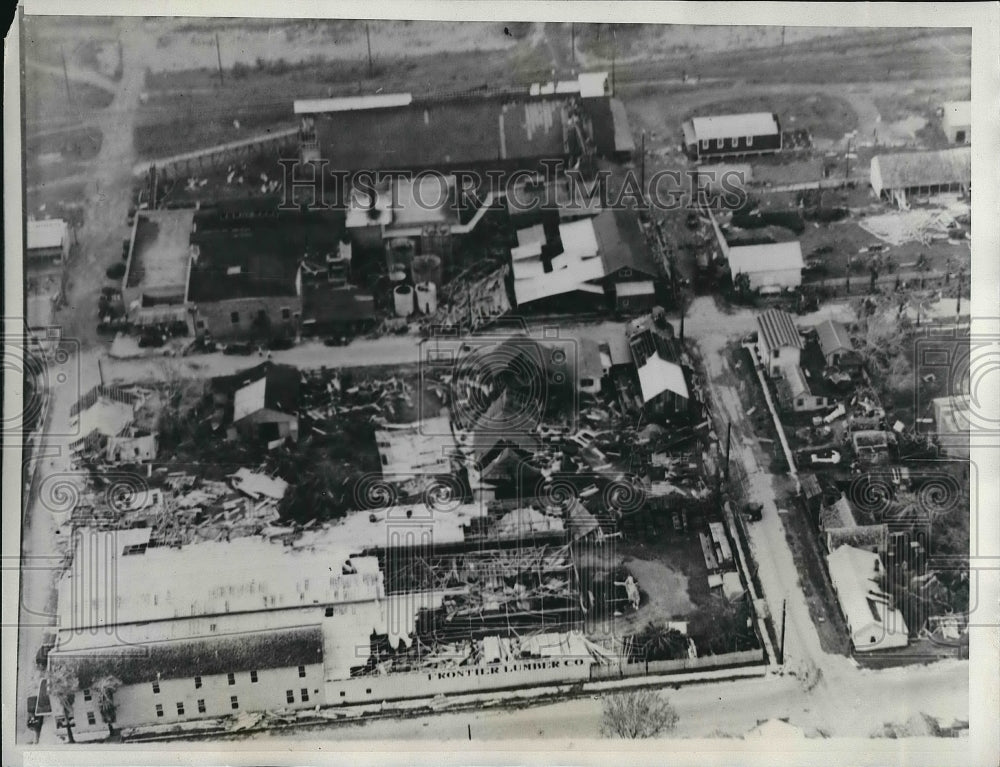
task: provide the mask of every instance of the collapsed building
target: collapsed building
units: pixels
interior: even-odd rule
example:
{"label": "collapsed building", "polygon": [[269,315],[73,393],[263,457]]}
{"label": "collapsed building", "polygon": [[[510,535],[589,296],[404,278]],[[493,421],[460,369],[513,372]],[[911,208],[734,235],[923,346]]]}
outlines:
{"label": "collapsed building", "polygon": [[[71,707],[77,740],[104,738],[107,733],[93,694],[100,678],[111,673],[123,683],[115,692],[116,726],[123,730],[268,711],[289,713],[313,707],[426,697],[444,693],[589,679],[591,664],[614,661],[616,650],[587,641],[582,632],[588,601],[583,598],[567,527],[560,516],[529,509],[491,514],[481,507],[464,505],[446,511],[418,505],[350,515],[343,521],[291,537],[254,537],[177,546],[149,546],[149,530],[77,531],[72,567],[59,580],[60,628],[47,660],[49,668],[67,667],[77,685]],[[174,573],[168,584],[155,574],[166,571]]]}

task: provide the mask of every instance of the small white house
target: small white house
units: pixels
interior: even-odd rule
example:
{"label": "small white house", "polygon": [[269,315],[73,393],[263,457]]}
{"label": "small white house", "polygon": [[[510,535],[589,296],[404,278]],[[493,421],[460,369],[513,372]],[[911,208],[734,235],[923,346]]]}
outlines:
{"label": "small white house", "polygon": [[934,423],[941,452],[949,458],[969,460],[970,456],[970,430],[971,422],[970,399],[968,395],[936,398],[932,401],[934,416]]}
{"label": "small white house", "polygon": [[848,627],[854,652],[867,652],[908,646],[908,630],[901,612],[891,605],[889,596],[879,586],[877,579],[883,567],[879,554],[844,544],[826,556],[832,584]]}
{"label": "small white house", "polygon": [[740,246],[729,246],[726,255],[733,280],[740,274],[748,275],[750,289],[755,291],[767,288],[794,288],[801,285],[804,262],[799,241]]}
{"label": "small white house", "polygon": [[803,341],[788,312],[772,308],[757,317],[758,333],[758,349],[761,361],[767,374],[772,377],[781,377],[785,375],[785,371],[798,368]]}
{"label": "small white house", "polygon": [[942,118],[942,128],[950,143],[959,144],[967,144],[971,142],[971,134],[972,108],[971,101],[962,101],[960,102],[945,102],[942,106],[943,113]]}

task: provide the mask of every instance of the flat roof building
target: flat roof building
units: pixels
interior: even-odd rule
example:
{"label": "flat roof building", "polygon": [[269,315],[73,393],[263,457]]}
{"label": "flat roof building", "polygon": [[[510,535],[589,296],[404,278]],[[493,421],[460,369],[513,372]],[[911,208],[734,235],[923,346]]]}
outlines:
{"label": "flat roof building", "polygon": [[507,96],[474,96],[453,99],[389,100],[345,110],[326,110],[303,114],[301,154],[303,161],[327,160],[333,169],[350,171],[472,169],[485,166],[507,169],[535,167],[541,159],[567,158],[583,154],[585,148],[576,108],[571,102],[572,96],[541,98]]}
{"label": "flat roof building", "polygon": [[942,128],[950,143],[959,144],[967,144],[971,142],[972,107],[971,101],[961,101],[957,102],[945,102],[942,106]]}
{"label": "flat roof building", "polygon": [[729,246],[726,254],[734,282],[740,273],[748,276],[751,290],[759,290],[765,288],[792,288],[800,286],[802,281],[801,273],[804,266],[800,242],[767,243],[757,245]]}
{"label": "flat roof building", "polygon": [[136,310],[163,304],[178,305],[185,302],[192,253],[191,240],[196,210],[188,209],[143,211],[136,215],[131,235],[125,273],[122,282],[122,294],[126,305],[134,314]]}
{"label": "flat roof building", "polygon": [[970,456],[970,442],[972,414],[971,409],[971,398],[967,395],[955,395],[946,397],[937,398],[932,401],[935,429],[939,446],[945,455],[952,458],[969,460]]}

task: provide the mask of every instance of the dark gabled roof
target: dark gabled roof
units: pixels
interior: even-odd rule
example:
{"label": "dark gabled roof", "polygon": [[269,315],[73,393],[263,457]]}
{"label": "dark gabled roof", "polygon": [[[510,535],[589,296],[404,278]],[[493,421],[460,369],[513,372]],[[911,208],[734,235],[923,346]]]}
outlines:
{"label": "dark gabled roof", "polygon": [[624,267],[628,267],[653,279],[659,277],[659,270],[654,260],[637,214],[633,211],[624,209],[605,210],[593,218],[593,225],[600,249],[600,255],[605,265],[605,274],[611,274]]}
{"label": "dark gabled roof", "polygon": [[268,630],[183,641],[156,642],[143,645],[123,644],[68,656],[50,655],[50,664],[67,665],[74,669],[80,688],[89,688],[95,679],[108,674],[114,675],[126,685],[231,672],[290,667],[320,663],[323,656],[323,632],[319,625],[288,629]]}
{"label": "dark gabled roof", "polygon": [[816,326],[819,345],[825,356],[840,350],[854,350],[846,327],[842,324],[828,319]]}
{"label": "dark gabled roof", "polygon": [[803,348],[803,341],[795,326],[790,314],[784,311],[776,309],[771,309],[758,316],[757,321],[759,333],[770,349],[785,347]]}

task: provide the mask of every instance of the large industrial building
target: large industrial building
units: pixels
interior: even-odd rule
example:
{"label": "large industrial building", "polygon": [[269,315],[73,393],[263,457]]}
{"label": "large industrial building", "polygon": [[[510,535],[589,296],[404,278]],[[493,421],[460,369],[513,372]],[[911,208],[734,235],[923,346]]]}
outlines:
{"label": "large industrial building", "polygon": [[623,105],[609,93],[609,80],[607,72],[581,73],[576,80],[494,90],[486,88],[457,94],[419,95],[404,93],[295,101],[294,111],[300,118],[300,156],[304,162],[323,160],[339,171],[497,170],[507,172],[540,168],[542,160],[564,160],[568,165],[594,154],[621,159],[630,158],[634,145]]}
{"label": "large industrial building", "polygon": [[59,632],[48,658],[48,668],[67,667],[77,685],[71,709],[74,734],[79,741],[107,736],[95,691],[102,677],[113,674],[122,684],[114,693],[117,730],[223,718],[247,712],[281,711],[419,697],[589,678],[595,648],[580,634],[583,612],[571,542],[574,527],[566,528],[560,514],[525,508],[493,514],[473,503],[439,512],[423,504],[349,516],[342,521],[305,533],[290,543],[279,535],[166,547],[150,546],[150,530],[78,531],[72,567],[59,584]]}
{"label": "large industrial building", "polygon": [[870,183],[875,194],[880,198],[887,199],[904,209],[909,206],[909,199],[918,196],[927,196],[943,192],[958,192],[966,195],[970,192],[972,171],[970,146],[942,150],[910,153],[877,155],[870,160]]}

